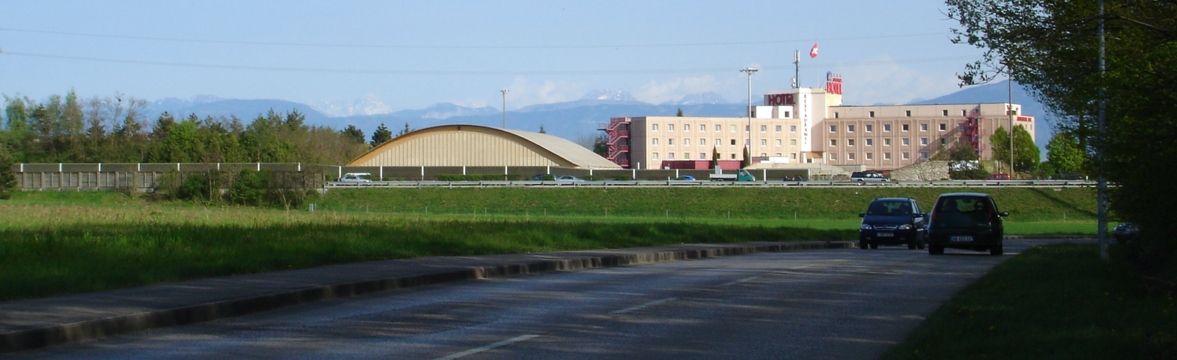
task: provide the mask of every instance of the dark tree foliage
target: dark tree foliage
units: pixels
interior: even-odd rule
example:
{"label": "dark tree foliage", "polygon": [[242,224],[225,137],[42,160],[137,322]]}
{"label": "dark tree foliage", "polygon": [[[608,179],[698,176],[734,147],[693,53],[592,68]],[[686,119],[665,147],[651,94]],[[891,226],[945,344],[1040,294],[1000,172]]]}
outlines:
{"label": "dark tree foliage", "polygon": [[743,158],[742,158],[740,167],[743,169],[749,167],[751,164],[751,157],[750,150],[748,146],[745,146],[743,150]]}
{"label": "dark tree foliage", "polygon": [[348,125],[345,129],[341,130],[341,135],[347,139],[354,143],[361,144],[365,144],[365,138],[362,130],[358,128],[354,125]]}
{"label": "dark tree foliage", "polygon": [[[1004,73],[1026,86],[1057,115],[1059,130],[1073,134],[1086,152],[1094,156],[1094,169],[1118,186],[1111,191],[1111,206],[1117,216],[1138,223],[1141,229],[1141,240],[1127,247],[1128,256],[1145,272],[1177,276],[1177,242],[1172,235],[1177,233],[1170,204],[1177,203],[1177,191],[1172,190],[1173,172],[1169,164],[1177,157],[1177,148],[1166,143],[1177,137],[1177,72],[1177,1],[1107,1],[1105,9],[1106,72],[1099,72],[1099,12],[1095,1],[1037,0],[947,0],[948,16],[959,22],[955,40],[984,50],[981,60],[967,66],[959,78],[966,84],[988,81]],[[1102,130],[1096,122],[1101,97],[1106,100],[1106,123]]]}
{"label": "dark tree foliage", "polygon": [[16,182],[15,173],[13,167],[14,164],[6,145],[0,143],[0,199],[7,199],[11,198],[12,194],[16,189]]}
{"label": "dark tree foliage", "polygon": [[592,151],[595,153],[603,157],[608,157],[608,138],[606,134],[601,133],[594,138]]}
{"label": "dark tree foliage", "polygon": [[[374,147],[382,144],[392,139],[393,137],[391,131],[384,125],[386,124],[381,123],[372,135],[370,145]],[[407,130],[407,123],[406,128]]]}

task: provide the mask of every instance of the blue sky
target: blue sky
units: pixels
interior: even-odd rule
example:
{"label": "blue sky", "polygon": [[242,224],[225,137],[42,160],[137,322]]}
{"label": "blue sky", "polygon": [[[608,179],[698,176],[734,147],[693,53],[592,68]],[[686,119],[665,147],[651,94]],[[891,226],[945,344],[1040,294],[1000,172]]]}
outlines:
{"label": "blue sky", "polygon": [[[746,100],[746,78],[738,69],[754,64],[762,69],[753,78],[753,94],[787,87],[793,74],[792,52],[802,50],[801,85],[818,86],[828,70],[844,75],[846,104],[900,103],[947,94],[957,89],[956,73],[980,51],[948,41],[953,23],[944,16],[945,4],[937,1],[783,1],[779,0],[679,1],[569,1],[535,0],[458,1],[258,1],[254,0],[144,1],[6,1],[0,25],[0,94],[38,99],[75,89],[81,97],[121,94],[150,100],[208,95],[229,98],[269,98],[304,102],[330,112],[347,112],[346,105],[360,103],[371,111],[392,111],[446,102],[470,106],[500,106],[500,89],[509,88],[508,108],[577,99],[594,90],[624,91],[652,104],[673,101],[687,94],[713,92],[734,103]],[[813,42],[820,42],[820,55],[814,60],[805,55]]]}

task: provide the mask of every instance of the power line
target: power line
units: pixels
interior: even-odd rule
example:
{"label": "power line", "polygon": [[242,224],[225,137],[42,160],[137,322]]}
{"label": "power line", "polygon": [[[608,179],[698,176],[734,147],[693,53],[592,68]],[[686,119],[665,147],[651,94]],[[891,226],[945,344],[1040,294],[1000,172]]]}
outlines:
{"label": "power line", "polygon": [[[0,32],[7,32],[50,35],[128,40],[233,45],[296,47],[399,49],[572,49],[635,48],[707,47],[788,44],[811,41],[814,37],[797,39],[742,41],[720,41],[702,42],[605,44],[555,45],[537,45],[515,44],[493,45],[455,44],[446,45],[396,44],[332,43],[300,42],[280,42],[169,37],[58,31],[50,30],[9,28],[0,28]],[[941,32],[930,33],[883,34],[839,37],[820,37],[825,41],[856,40],[874,40],[878,39],[944,36],[949,34]]]}
{"label": "power line", "polygon": [[[699,73],[726,72],[729,68],[724,66],[670,69],[666,68],[650,69],[582,69],[578,70],[564,69],[509,69],[487,70],[463,69],[370,69],[251,65],[198,63],[143,60],[24,52],[2,51],[0,56],[9,56],[106,63],[209,69],[242,70],[284,72],[385,75],[463,75],[467,76],[525,74],[556,75],[599,74],[662,73]],[[844,62],[824,63],[828,66],[853,66],[887,65],[895,63],[906,64],[968,60],[972,57],[942,57],[938,58],[909,59],[890,61],[881,60],[873,61]],[[787,65],[780,66],[761,66],[762,69],[776,70],[787,69]]]}

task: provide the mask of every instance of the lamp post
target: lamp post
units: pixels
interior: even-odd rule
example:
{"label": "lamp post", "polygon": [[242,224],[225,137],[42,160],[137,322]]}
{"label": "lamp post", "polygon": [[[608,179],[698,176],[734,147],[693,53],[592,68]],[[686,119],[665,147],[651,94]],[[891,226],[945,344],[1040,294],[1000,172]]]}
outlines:
{"label": "lamp post", "polygon": [[747,119],[747,123],[746,128],[747,134],[745,146],[749,149],[748,153],[749,159],[745,159],[750,165],[752,153],[751,148],[751,134],[752,130],[751,126],[752,106],[751,81],[752,75],[758,71],[759,69],[755,67],[747,67],[739,70],[747,74],[747,95],[748,103],[746,111]]}
{"label": "lamp post", "polygon": [[506,110],[506,97],[509,91],[508,89],[501,89],[500,91],[502,95],[502,123],[501,127],[506,130],[506,121],[507,117]]}
{"label": "lamp post", "polygon": [[1008,103],[1007,104],[1007,115],[1009,118],[1009,124],[1010,164],[1010,178],[1013,179],[1015,171],[1014,160],[1014,119],[1012,97],[1012,68],[1007,64],[1006,68],[1008,73],[1007,88]]}

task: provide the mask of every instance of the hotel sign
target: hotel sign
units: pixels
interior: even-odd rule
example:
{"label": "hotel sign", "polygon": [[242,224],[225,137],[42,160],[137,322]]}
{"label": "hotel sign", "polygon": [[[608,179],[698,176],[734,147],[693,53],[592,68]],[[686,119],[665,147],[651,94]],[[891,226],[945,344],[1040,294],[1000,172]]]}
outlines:
{"label": "hotel sign", "polygon": [[796,104],[795,97],[796,94],[766,94],[765,97],[765,104],[769,106],[781,106],[792,105]]}

